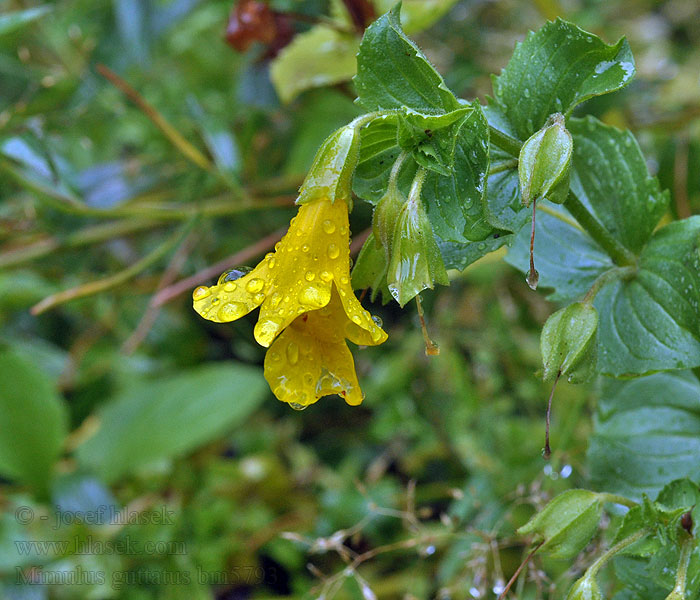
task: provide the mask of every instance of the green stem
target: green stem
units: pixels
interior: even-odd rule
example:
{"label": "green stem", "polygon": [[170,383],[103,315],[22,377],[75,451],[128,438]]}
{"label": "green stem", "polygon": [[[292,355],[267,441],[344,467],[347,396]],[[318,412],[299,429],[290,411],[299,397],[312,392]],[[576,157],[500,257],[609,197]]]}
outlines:
{"label": "green stem", "polygon": [[517,167],[519,163],[518,159],[513,158],[508,160],[497,163],[490,166],[488,174],[491,175],[515,168]]}
{"label": "green stem", "polygon": [[492,126],[489,126],[491,143],[502,150],[517,158],[519,157],[520,151],[522,144],[520,141],[504,133]]}
{"label": "green stem", "polygon": [[60,304],[76,299],[92,295],[113,288],[126,282],[159,261],[163,257],[169,253],[184,237],[191,229],[196,219],[192,219],[177,230],[175,234],[148,254],[128,268],[111,276],[84,284],[49,296],[38,303],[31,308],[31,313],[35,315],[42,313]]}
{"label": "green stem", "polygon": [[637,272],[637,268],[632,266],[627,266],[623,267],[615,267],[601,274],[594,282],[582,300],[584,303],[591,304],[594,300],[598,292],[607,284],[613,281],[630,279],[635,276]]}
{"label": "green stem", "polygon": [[608,550],[593,563],[586,572],[585,577],[595,577],[598,572],[605,564],[609,560],[615,555],[627,547],[635,543],[650,533],[647,529],[643,529],[622,540]]}
{"label": "green stem", "polygon": [[617,265],[624,266],[631,266],[636,265],[636,256],[626,248],[608,232],[588,210],[574,193],[570,191],[565,206],[573,216],[593,239],[604,249]]}
{"label": "green stem", "polygon": [[409,154],[407,151],[402,151],[399,155],[395,161],[390,173],[388,188],[396,186],[399,173],[406,159],[408,158]]}
{"label": "green stem", "polygon": [[686,583],[687,573],[692,552],[695,545],[693,538],[687,538],[681,546],[681,550],[678,569],[676,577],[676,581],[672,593],[677,593],[680,597],[684,597],[686,590]]}
{"label": "green stem", "polygon": [[50,237],[0,254],[0,268],[12,267],[44,256],[56,251],[97,243],[132,233],[144,229],[150,229],[162,225],[162,223],[139,219],[102,223],[85,228],[69,235],[62,239],[57,237]]}
{"label": "green stem", "polygon": [[425,180],[427,174],[427,170],[423,167],[419,167],[413,180],[409,193],[408,198],[408,202],[412,202],[414,203],[419,202],[423,184]]}
{"label": "green stem", "polygon": [[639,505],[637,503],[625,497],[619,495],[607,493],[600,493],[599,496],[602,502],[607,502],[619,504],[625,506],[629,508],[633,508]]}

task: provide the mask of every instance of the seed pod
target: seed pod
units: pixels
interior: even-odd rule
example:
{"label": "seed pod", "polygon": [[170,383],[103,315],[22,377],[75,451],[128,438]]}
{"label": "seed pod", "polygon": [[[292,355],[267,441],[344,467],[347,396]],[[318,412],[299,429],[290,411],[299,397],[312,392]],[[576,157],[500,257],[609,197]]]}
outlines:
{"label": "seed pod", "polygon": [[539,198],[545,198],[553,202],[561,204],[566,200],[569,188],[571,159],[573,148],[573,141],[571,135],[566,128],[563,115],[558,113],[553,115],[545,126],[529,138],[522,146],[519,157],[518,169],[522,199],[522,205],[528,206]]}
{"label": "seed pod", "polygon": [[581,489],[573,489],[562,493],[549,502],[545,508],[531,518],[529,522],[519,529],[518,533],[523,535],[534,534],[536,538],[544,541],[539,552],[544,552],[554,558],[565,559],[570,559],[577,555],[586,545],[597,530],[602,510],[602,501],[597,493]]}
{"label": "seed pod", "polygon": [[590,304],[582,302],[576,302],[552,314],[543,327],[540,344],[544,367],[543,376],[544,381],[554,381],[559,376],[566,376],[569,382],[578,383],[588,381],[596,374],[598,317],[596,309]]}

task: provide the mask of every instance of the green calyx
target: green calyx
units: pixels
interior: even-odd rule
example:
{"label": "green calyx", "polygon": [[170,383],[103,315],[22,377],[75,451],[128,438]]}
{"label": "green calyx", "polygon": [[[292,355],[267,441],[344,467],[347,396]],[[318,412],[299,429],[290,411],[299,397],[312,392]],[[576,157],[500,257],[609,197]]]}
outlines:
{"label": "green calyx", "polygon": [[566,597],[566,600],[605,600],[600,590],[594,575],[583,575],[585,576],[576,581],[569,591]]}
{"label": "green calyx", "polygon": [[561,204],[566,200],[569,188],[571,160],[573,151],[573,143],[572,136],[566,128],[563,115],[557,113],[551,117],[545,126],[530,137],[523,145],[520,151],[518,166],[519,179],[523,205],[528,206],[535,200],[542,198]]}
{"label": "green calyx", "polygon": [[517,531],[521,535],[534,535],[536,540],[543,540],[540,551],[546,553],[553,558],[564,559],[570,559],[577,555],[586,545],[594,535],[598,527],[602,511],[603,501],[600,495],[591,491],[580,489],[573,489],[560,494],[550,501],[542,511],[533,516],[531,520]]}
{"label": "green calyx", "polygon": [[322,198],[329,198],[333,203],[337,199],[349,201],[351,194],[352,176],[358,161],[360,146],[360,136],[358,127],[353,122],[339,129],[326,139],[317,152],[312,165],[300,189],[297,204],[301,205]]}
{"label": "green calyx", "polygon": [[576,302],[556,312],[549,317],[542,330],[540,345],[543,361],[543,381],[553,381],[564,375],[571,383],[581,383],[589,380],[595,376],[597,364],[597,347],[598,315],[596,309],[590,304],[583,302]]}

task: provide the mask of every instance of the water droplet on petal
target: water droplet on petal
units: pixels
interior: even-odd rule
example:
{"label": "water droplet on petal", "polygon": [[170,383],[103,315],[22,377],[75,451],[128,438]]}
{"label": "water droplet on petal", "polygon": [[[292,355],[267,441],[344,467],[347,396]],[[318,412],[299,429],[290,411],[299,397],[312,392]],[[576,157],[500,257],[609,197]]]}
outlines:
{"label": "water droplet on petal", "polygon": [[338,246],[335,244],[330,244],[327,249],[327,254],[330,259],[337,259],[340,253]]}
{"label": "water droplet on petal", "polygon": [[219,319],[226,322],[235,320],[245,315],[247,311],[245,304],[238,302],[228,302],[221,306],[217,314],[218,314]]}
{"label": "water droplet on petal", "polygon": [[205,298],[209,296],[211,292],[209,288],[205,286],[198,286],[193,292],[193,300],[197,301]]}
{"label": "water droplet on petal", "polygon": [[213,297],[211,300],[211,304],[214,305],[218,304],[220,302],[220,298],[218,297]]}
{"label": "water droplet on petal", "polygon": [[243,277],[247,274],[252,271],[251,267],[243,266],[224,271],[221,275],[218,280],[219,285],[229,282],[235,281]]}
{"label": "water droplet on petal", "polygon": [[356,314],[352,316],[352,321],[357,324],[359,325],[363,322],[362,321],[361,317],[357,314]]}
{"label": "water droplet on petal", "polygon": [[280,327],[280,322],[273,319],[268,319],[266,320],[257,322],[254,329],[254,336],[260,345],[267,347],[271,344],[278,332]]}
{"label": "water droplet on petal", "polygon": [[321,280],[327,283],[333,280],[333,274],[328,271],[322,271],[319,276]]}
{"label": "water droplet on petal", "polygon": [[346,285],[349,283],[349,278],[346,276],[342,276],[340,279],[341,284]]}
{"label": "water droplet on petal", "polygon": [[323,222],[322,227],[324,231],[328,234],[331,234],[335,232],[336,228],[335,224],[330,220],[329,221],[328,219]]}
{"label": "water droplet on petal", "polygon": [[313,285],[308,285],[299,292],[298,301],[302,304],[319,308],[325,306],[330,300],[330,290]]}
{"label": "water droplet on petal", "polygon": [[256,304],[261,304],[264,300],[265,298],[265,294],[263,293],[258,293],[253,296],[253,299]]}
{"label": "water droplet on petal", "polygon": [[264,286],[263,280],[258,278],[254,278],[247,282],[246,289],[247,291],[252,294],[256,293],[261,292]]}
{"label": "water droplet on petal", "polygon": [[297,344],[291,341],[286,348],[286,352],[287,360],[290,365],[294,365],[298,363],[299,357],[299,348]]}
{"label": "water droplet on petal", "polygon": [[229,293],[234,291],[237,287],[237,284],[233,282],[226,282],[223,287],[224,291]]}
{"label": "water droplet on petal", "polygon": [[307,405],[300,404],[298,403],[290,402],[289,405],[292,409],[299,411],[305,410],[309,406]]}
{"label": "water droplet on petal", "polygon": [[306,253],[309,252],[310,248],[309,244],[303,244],[301,248],[302,252]]}
{"label": "water droplet on petal", "polygon": [[380,317],[376,315],[372,315],[372,320],[377,326],[378,327],[383,327],[383,321]]}
{"label": "water droplet on petal", "polygon": [[310,282],[314,280],[315,276],[315,273],[312,271],[307,271],[305,274],[305,279]]}
{"label": "water droplet on petal", "polygon": [[271,297],[271,307],[274,309],[278,307],[281,301],[281,295],[279,292],[275,292]]}

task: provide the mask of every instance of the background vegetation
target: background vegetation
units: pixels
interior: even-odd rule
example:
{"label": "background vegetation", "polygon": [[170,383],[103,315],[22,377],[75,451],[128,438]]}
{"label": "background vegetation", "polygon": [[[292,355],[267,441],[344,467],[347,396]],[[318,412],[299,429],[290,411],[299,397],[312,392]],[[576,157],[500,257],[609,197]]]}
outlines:
{"label": "background vegetation", "polygon": [[[191,309],[191,289],[230,267],[253,263],[278,240],[292,215],[295,193],[320,141],[358,113],[343,53],[324,59],[300,52],[270,80],[276,43],[255,42],[245,52],[233,49],[225,40],[231,1],[67,0],[43,5],[9,0],[0,3],[0,434],[0,564],[5,598],[270,598],[279,596],[357,598],[495,598],[531,546],[514,531],[558,492],[575,487],[599,487],[633,496],[656,492],[673,477],[698,477],[698,386],[692,374],[655,376],[653,381],[578,387],[559,383],[553,419],[552,459],[542,460],[545,402],[550,388],[539,381],[539,331],[555,306],[525,285],[522,275],[493,255],[451,277],[451,287],[424,294],[430,332],[442,354],[428,359],[415,312],[374,305],[391,337],[385,345],[354,352],[366,400],[356,409],[328,397],[301,414],[276,401],[261,378],[263,351],[252,339],[252,316],[224,327],[204,321]],[[672,193],[671,211],[681,219],[700,210],[700,80],[700,8],[694,0],[438,2],[407,0],[405,9],[417,16],[409,29],[457,94],[484,99],[491,91],[490,75],[505,65],[517,40],[559,15],[611,41],[628,36],[639,74],[625,90],[587,103],[586,110],[607,123],[635,130],[651,170]],[[688,390],[688,403],[674,407],[678,428],[660,431],[659,445],[683,442],[676,466],[640,483],[610,469],[591,470],[591,457],[604,456],[611,465],[618,447],[611,399],[628,394],[631,409],[661,397],[680,378]],[[573,564],[535,559],[520,578],[516,598],[561,598],[588,561]],[[277,0],[270,5],[287,16],[274,34],[300,32],[333,18],[333,29],[358,29],[339,2]],[[55,526],[56,506],[69,513],[116,506],[141,521],[114,526],[73,522]],[[42,573],[103,573],[102,579],[40,584]],[[370,225],[371,209],[358,201],[350,219],[358,241]],[[651,428],[654,414],[648,406],[633,422]],[[16,542],[60,542],[46,550]],[[610,598],[617,580],[608,573]]]}

